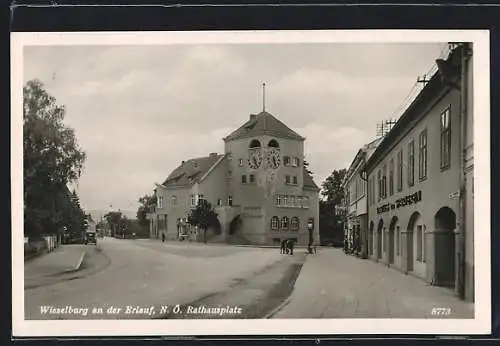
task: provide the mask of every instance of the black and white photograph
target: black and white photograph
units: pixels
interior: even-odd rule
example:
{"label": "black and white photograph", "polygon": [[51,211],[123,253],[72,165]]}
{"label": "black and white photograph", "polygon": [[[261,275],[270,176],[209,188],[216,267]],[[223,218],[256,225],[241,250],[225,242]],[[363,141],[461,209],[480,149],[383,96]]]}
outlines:
{"label": "black and white photograph", "polygon": [[490,258],[489,40],[487,31],[333,31],[62,33],[12,33],[12,167],[13,329],[23,335],[140,335],[321,333],[456,334],[487,331],[491,317]]}

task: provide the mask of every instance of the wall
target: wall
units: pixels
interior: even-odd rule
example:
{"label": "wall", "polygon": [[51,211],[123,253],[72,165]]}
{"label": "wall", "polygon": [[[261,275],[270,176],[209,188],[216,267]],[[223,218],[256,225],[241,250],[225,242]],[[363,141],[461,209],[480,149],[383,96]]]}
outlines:
{"label": "wall", "polygon": [[[451,90],[443,94],[436,95],[427,108],[426,116],[420,121],[411,123],[405,130],[401,132],[393,147],[388,149],[379,163],[369,171],[369,179],[375,176],[375,204],[369,206],[369,219],[374,225],[375,234],[379,220],[383,220],[385,231],[383,235],[383,245],[388,244],[387,240],[390,223],[393,217],[397,217],[400,228],[403,233],[401,239],[404,245],[410,236],[406,233],[412,214],[416,212],[420,213],[419,224],[426,229],[425,236],[425,261],[416,261],[417,241],[413,242],[413,273],[431,283],[435,278],[435,249],[436,239],[441,238],[439,231],[435,229],[434,217],[441,207],[449,207],[456,215],[458,211],[458,203],[456,199],[450,199],[449,195],[458,191],[458,170],[460,166],[457,155],[459,126],[458,117],[459,93],[455,90]],[[384,163],[389,164],[392,157],[397,168],[397,151],[403,148],[403,188],[401,192],[397,192],[397,171],[395,167],[394,195],[389,197],[389,186],[386,200],[377,201],[377,173]],[[449,169],[441,171],[440,164],[440,114],[447,106],[451,106],[451,164]],[[419,134],[423,129],[427,130],[427,178],[419,183]],[[421,201],[416,203],[377,214],[377,208],[388,203],[393,203],[398,199],[415,193],[421,191]],[[408,143],[412,138],[415,142],[415,162],[414,169],[415,183],[413,187],[408,186]],[[411,255],[406,246],[402,247],[402,258],[395,261],[394,265],[406,271],[405,257]],[[384,251],[383,261],[387,264],[389,251]],[[390,185],[388,176],[389,168],[387,168],[387,185]],[[413,232],[414,240],[417,233]],[[376,248],[377,241],[373,241]]]}

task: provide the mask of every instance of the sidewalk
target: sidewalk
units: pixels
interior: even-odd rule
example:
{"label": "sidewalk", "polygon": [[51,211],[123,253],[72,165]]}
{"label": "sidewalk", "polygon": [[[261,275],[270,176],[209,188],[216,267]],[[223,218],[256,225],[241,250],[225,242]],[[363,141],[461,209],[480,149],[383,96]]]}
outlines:
{"label": "sidewalk", "polygon": [[25,280],[33,279],[43,277],[56,275],[70,272],[78,270],[82,264],[85,253],[85,245],[61,245],[53,251],[31,260],[25,263],[24,270]]}
{"label": "sidewalk", "polygon": [[446,318],[474,318],[473,303],[465,302],[458,299],[451,290],[439,287],[431,286],[421,280],[369,260],[365,260],[352,256],[345,255],[341,249],[326,249],[319,249],[318,255],[309,255],[295,284],[294,291],[282,309],[271,317],[276,318],[437,318],[432,315],[432,308],[445,308],[448,312]]}

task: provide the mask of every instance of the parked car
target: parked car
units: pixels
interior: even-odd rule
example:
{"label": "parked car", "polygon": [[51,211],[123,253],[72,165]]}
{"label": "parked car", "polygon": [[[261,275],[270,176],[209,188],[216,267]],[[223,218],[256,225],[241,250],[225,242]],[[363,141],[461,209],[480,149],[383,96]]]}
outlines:
{"label": "parked car", "polygon": [[84,243],[85,245],[92,244],[97,244],[97,240],[96,233],[94,232],[87,232],[86,235]]}

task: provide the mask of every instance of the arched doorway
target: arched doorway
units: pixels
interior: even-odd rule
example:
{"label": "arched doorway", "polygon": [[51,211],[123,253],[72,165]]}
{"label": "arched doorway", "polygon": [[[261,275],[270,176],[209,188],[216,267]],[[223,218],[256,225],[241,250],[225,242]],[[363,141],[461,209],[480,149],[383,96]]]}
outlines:
{"label": "arched doorway", "polygon": [[406,270],[409,272],[414,270],[414,232],[415,226],[417,223],[420,217],[420,213],[416,212],[415,212],[411,215],[407,228],[406,248],[407,258],[407,266]]}
{"label": "arched doorway", "polygon": [[243,221],[240,215],[237,215],[231,222],[229,226],[229,234],[232,235],[234,234],[241,228]]}
{"label": "arched doorway", "polygon": [[378,224],[377,233],[377,259],[381,259],[382,257],[382,244],[383,224],[383,220],[381,219]]}
{"label": "arched doorway", "polygon": [[455,240],[454,231],[456,227],[456,214],[448,207],[443,207],[435,214],[435,252],[435,278],[434,282],[436,285],[450,287],[455,287],[455,275],[456,271],[455,254]]}
{"label": "arched doorway", "polygon": [[374,234],[374,224],[372,220],[370,223],[369,232],[368,247],[369,251],[369,255],[372,256],[373,254],[373,248],[374,244],[373,240]]}
{"label": "arched doorway", "polygon": [[394,216],[391,221],[389,228],[388,251],[388,262],[393,265],[395,256],[394,257],[395,251],[395,230],[398,220],[399,219],[395,216]]}

